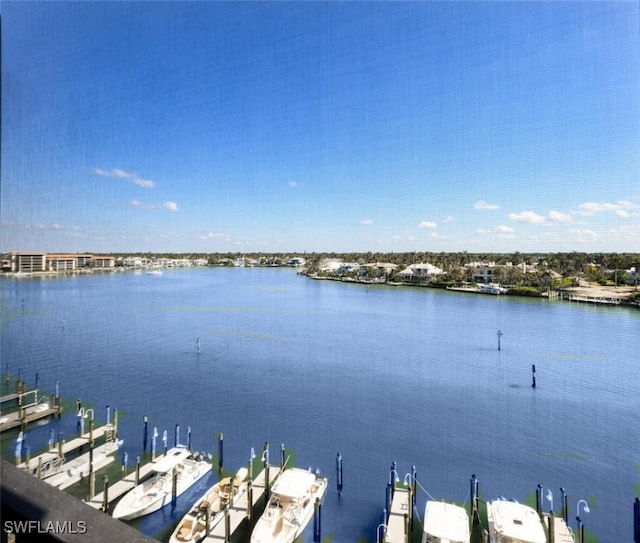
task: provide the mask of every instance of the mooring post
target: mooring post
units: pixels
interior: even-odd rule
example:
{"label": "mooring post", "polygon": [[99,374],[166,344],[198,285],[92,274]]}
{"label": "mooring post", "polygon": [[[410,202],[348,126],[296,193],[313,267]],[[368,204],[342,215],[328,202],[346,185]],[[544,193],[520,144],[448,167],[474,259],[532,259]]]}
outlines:
{"label": "mooring post", "polygon": [[262,460],[263,462],[263,468],[265,472],[265,493],[266,499],[268,502],[270,495],[270,480],[269,455],[268,442],[265,442],[263,448]]}
{"label": "mooring post", "polygon": [[285,448],[284,443],[281,443],[281,454],[280,469],[282,470],[284,469],[285,461]]}
{"label": "mooring post", "polygon": [[60,414],[62,410],[60,398],[59,383],[59,381],[56,381],[55,387],[55,391],[54,404],[57,410],[57,413]]}
{"label": "mooring post", "polygon": [[225,525],[225,543],[229,543],[230,541],[230,514],[229,516],[230,503],[229,506],[225,507],[224,511],[225,519],[224,517]]}
{"label": "mooring post", "polygon": [[167,434],[167,430],[164,430],[162,440],[163,440],[164,456],[168,455],[167,454],[167,448],[168,450],[167,442],[168,438]]}
{"label": "mooring post", "polygon": [[110,424],[110,405],[106,405],[106,424]]}
{"label": "mooring post", "polygon": [[640,543],[640,498],[636,497],[634,501],[633,509],[634,527],[634,543]]}
{"label": "mooring post", "polygon": [[205,517],[205,530],[206,536],[209,536],[210,532],[211,506],[212,508],[211,503],[207,501]]}
{"label": "mooring post", "polygon": [[393,492],[392,487],[392,483],[388,482],[386,487],[385,500],[385,506],[386,510],[390,510],[391,506]]}
{"label": "mooring post", "polygon": [[109,502],[108,497],[108,476],[105,474],[103,477],[103,501],[102,508],[105,513],[108,512],[108,506]]}
{"label": "mooring post", "polygon": [[191,451],[191,445],[192,447],[191,438],[191,428],[189,425],[187,428],[187,449]]}
{"label": "mooring post", "polygon": [[151,455],[152,453],[151,461],[155,460],[156,448],[156,439],[158,436],[157,426],[156,428],[155,426],[153,431],[152,438],[152,448]]}
{"label": "mooring post", "polygon": [[392,500],[395,493],[395,483],[398,479],[398,475],[396,469],[397,465],[396,461],[393,461],[391,465],[389,482],[391,486],[391,498]]}
{"label": "mooring post", "polygon": [[219,471],[222,471],[223,465],[223,449],[224,437],[222,432],[219,433],[218,448],[219,455],[218,462],[218,467]]}
{"label": "mooring post", "polygon": [[411,506],[412,508],[416,506],[417,483],[417,472],[416,467],[412,464],[411,474],[412,486],[413,498]]}
{"label": "mooring post", "polygon": [[409,514],[405,512],[404,515],[404,533],[405,537],[404,539],[405,543],[410,543],[410,535],[411,531],[410,524]]}
{"label": "mooring post", "polygon": [[143,416],[143,453],[147,451],[148,433],[148,418],[145,414],[145,416]]}
{"label": "mooring post", "polygon": [[136,459],[135,478],[135,485],[136,487],[139,483],[140,479],[140,463],[141,461],[140,456],[137,456]]}
{"label": "mooring post", "polygon": [[542,519],[542,506],[541,502],[542,498],[542,488],[540,484],[537,485],[536,494],[536,510],[541,519]]}
{"label": "mooring post", "polygon": [[113,435],[113,441],[116,441],[117,439],[118,418],[118,409],[114,407],[114,420],[113,424],[114,428]]}
{"label": "mooring post", "polygon": [[566,524],[567,522],[568,524],[568,497],[566,491],[564,487],[561,487],[560,489],[562,497],[563,508],[562,512],[562,516]]}
{"label": "mooring post", "polygon": [[470,492],[472,511],[472,516],[477,510],[478,486],[478,480],[475,474],[472,474],[470,481]]}
{"label": "mooring post", "polygon": [[341,454],[337,453],[336,461],[337,481],[337,489],[340,498],[343,490],[343,460]]}
{"label": "mooring post", "polygon": [[555,543],[555,517],[553,513],[553,511],[551,511],[549,517],[549,531],[548,529],[549,535],[549,543]]}
{"label": "mooring post", "polygon": [[498,330],[497,332],[498,344],[498,349],[500,352],[501,348],[501,338],[503,335],[504,334],[500,331],[502,330]]}
{"label": "mooring post", "polygon": [[58,437],[58,454],[59,458],[62,458],[63,456],[63,447],[62,432],[59,432]]}
{"label": "mooring post", "polygon": [[93,499],[95,495],[95,474],[92,470],[90,465],[89,475],[88,480],[89,478],[89,499]]}
{"label": "mooring post", "polygon": [[532,367],[532,383],[531,387],[534,388],[536,388],[536,375],[535,377],[536,369],[535,364],[533,364]]}
{"label": "mooring post", "polygon": [[251,478],[247,483],[247,496],[248,494],[247,503],[247,517],[250,527],[253,520],[253,484]]}
{"label": "mooring post", "polygon": [[177,447],[179,443],[179,432],[180,428],[179,424],[176,424],[175,426],[174,437],[174,447]]}
{"label": "mooring post", "polygon": [[[412,533],[413,529],[413,521],[414,517],[413,512],[413,508],[412,503],[413,505],[414,496],[412,482],[411,480],[408,489],[408,501],[407,505],[408,509],[408,515],[409,527],[408,534]],[[409,536],[407,542],[409,543]]]}
{"label": "mooring post", "polygon": [[176,504],[177,496],[177,489],[178,473],[176,468],[174,466],[172,473],[172,493],[171,502],[172,508],[175,508]]}
{"label": "mooring post", "polygon": [[314,506],[314,526],[313,539],[314,543],[320,543],[321,539],[321,506],[319,498],[316,498]]}
{"label": "mooring post", "polygon": [[38,479],[42,479],[42,457],[39,456],[38,458],[38,462],[37,473]]}

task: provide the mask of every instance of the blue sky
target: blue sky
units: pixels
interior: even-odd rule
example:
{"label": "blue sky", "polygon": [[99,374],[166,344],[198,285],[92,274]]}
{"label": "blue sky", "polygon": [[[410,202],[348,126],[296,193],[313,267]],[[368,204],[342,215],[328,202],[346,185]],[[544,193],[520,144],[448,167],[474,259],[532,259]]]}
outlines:
{"label": "blue sky", "polygon": [[149,252],[458,251],[481,252],[640,251],[640,15],[638,2],[193,2],[2,2],[2,134],[0,250],[40,250],[54,252]]}

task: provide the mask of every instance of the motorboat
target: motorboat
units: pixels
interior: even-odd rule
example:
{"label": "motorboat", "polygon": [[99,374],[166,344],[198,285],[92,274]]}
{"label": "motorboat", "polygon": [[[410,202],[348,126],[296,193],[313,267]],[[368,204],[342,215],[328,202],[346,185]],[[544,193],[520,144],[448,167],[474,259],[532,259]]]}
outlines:
{"label": "motorboat", "polygon": [[233,506],[246,491],[247,487],[245,480],[248,474],[247,468],[243,467],[236,473],[235,477],[225,477],[207,490],[194,504],[177,525],[169,540],[169,543],[200,542],[207,534],[207,517],[210,531],[224,518],[224,511],[229,504]]}
{"label": "motorboat", "polygon": [[326,492],[328,482],[326,478],[317,475],[309,471],[298,468],[291,468],[284,471],[271,487],[271,498],[262,516],[258,519],[251,535],[251,543],[291,543],[302,533],[314,514],[316,500],[321,500]]}
{"label": "motorboat", "polygon": [[504,500],[495,500],[487,503],[487,515],[490,543],[548,543],[543,522],[538,514],[533,508],[517,502]]}
{"label": "motorboat", "polygon": [[162,270],[156,269],[152,269],[148,271],[147,270],[147,275],[157,275],[155,276],[163,275],[163,274]]}
{"label": "motorboat", "polygon": [[210,471],[211,465],[206,461],[195,458],[190,450],[179,446],[169,450],[165,455],[155,460],[153,468],[154,474],[150,479],[138,485],[131,490],[117,503],[112,516],[117,519],[130,520],[143,516],[158,510],[172,501],[173,492],[173,474],[177,473],[176,489],[175,496],[177,497],[202,478]]}
{"label": "motorboat", "polygon": [[427,501],[425,508],[422,543],[470,543],[470,526],[469,517],[466,510],[462,507],[454,504],[435,501]]}

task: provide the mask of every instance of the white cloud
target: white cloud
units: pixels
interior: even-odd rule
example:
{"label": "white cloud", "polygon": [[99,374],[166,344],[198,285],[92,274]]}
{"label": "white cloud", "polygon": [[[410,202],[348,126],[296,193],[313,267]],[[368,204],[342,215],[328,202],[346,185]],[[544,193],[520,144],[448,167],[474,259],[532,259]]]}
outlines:
{"label": "white cloud", "polygon": [[570,229],[569,232],[577,235],[580,237],[585,237],[590,239],[591,240],[595,240],[599,237],[598,236],[596,232],[590,229]]}
{"label": "white cloud", "polygon": [[231,238],[227,235],[219,232],[207,232],[206,234],[200,235],[199,234],[198,239],[207,240],[220,240],[229,241],[230,239]]}
{"label": "white cloud", "polygon": [[505,225],[501,225],[497,227],[496,226],[496,231],[500,233],[507,234],[511,234],[515,232],[516,231],[512,228]]}
{"label": "white cloud", "polygon": [[602,212],[615,212],[618,216],[627,217],[629,212],[638,208],[638,206],[629,201],[621,200],[616,203],[604,202],[586,202],[580,205],[579,208],[582,214],[589,215]]}
{"label": "white cloud", "polygon": [[500,209],[500,206],[495,204],[491,204],[483,200],[479,200],[474,203],[474,208],[478,210],[496,210]]}
{"label": "white cloud", "polygon": [[152,188],[156,185],[153,180],[141,178],[137,173],[129,172],[119,169],[104,170],[99,168],[94,168],[92,173],[104,177],[113,177],[128,180],[134,184],[143,188]]}
{"label": "white cloud", "polygon": [[544,217],[539,215],[534,212],[530,211],[524,211],[520,213],[510,213],[509,216],[510,219],[515,222],[520,222],[534,224],[543,224],[547,221]]}
{"label": "white cloud", "polygon": [[288,183],[291,188],[296,188],[298,185],[299,184],[295,181],[291,181]]}
{"label": "white cloud", "polygon": [[437,223],[436,223],[432,221],[421,221],[418,226],[419,228],[424,229],[433,229],[437,228]]}
{"label": "white cloud", "polygon": [[374,221],[371,219],[365,219],[359,222],[361,223],[359,224],[364,225],[369,225],[373,224]]}
{"label": "white cloud", "polygon": [[134,199],[124,205],[127,207],[130,207],[138,209],[165,209],[171,211],[178,211],[179,209],[178,205],[174,202],[168,201],[162,204],[157,204],[142,202]]}
{"label": "white cloud", "polygon": [[550,220],[557,222],[572,222],[573,219],[572,219],[571,215],[560,212],[554,211],[553,210],[549,212],[548,216]]}
{"label": "white cloud", "polygon": [[476,233],[482,235],[491,233],[490,232],[490,230],[479,228],[478,227],[475,231]]}
{"label": "white cloud", "polygon": [[446,223],[448,223],[456,221],[456,219],[452,216],[447,216],[444,220],[443,222]]}

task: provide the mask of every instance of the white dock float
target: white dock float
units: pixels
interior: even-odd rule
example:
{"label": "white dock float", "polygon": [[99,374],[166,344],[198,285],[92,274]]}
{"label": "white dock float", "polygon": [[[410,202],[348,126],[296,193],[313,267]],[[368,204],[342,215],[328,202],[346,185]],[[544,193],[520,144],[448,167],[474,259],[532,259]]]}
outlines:
{"label": "white dock float", "polygon": [[408,488],[396,487],[394,491],[390,510],[387,521],[385,543],[405,543],[407,539],[406,535],[407,523],[406,519],[410,512],[409,496],[410,496]]}

